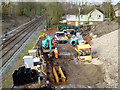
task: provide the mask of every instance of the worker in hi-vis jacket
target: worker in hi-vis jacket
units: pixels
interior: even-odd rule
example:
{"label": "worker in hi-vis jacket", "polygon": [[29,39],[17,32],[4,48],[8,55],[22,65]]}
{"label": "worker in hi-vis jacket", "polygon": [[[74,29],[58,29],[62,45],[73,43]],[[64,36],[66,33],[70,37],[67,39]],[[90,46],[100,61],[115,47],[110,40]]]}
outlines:
{"label": "worker in hi-vis jacket", "polygon": [[57,47],[56,49],[55,47],[54,54],[55,54],[55,58],[58,58],[58,53],[59,55],[58,51]]}

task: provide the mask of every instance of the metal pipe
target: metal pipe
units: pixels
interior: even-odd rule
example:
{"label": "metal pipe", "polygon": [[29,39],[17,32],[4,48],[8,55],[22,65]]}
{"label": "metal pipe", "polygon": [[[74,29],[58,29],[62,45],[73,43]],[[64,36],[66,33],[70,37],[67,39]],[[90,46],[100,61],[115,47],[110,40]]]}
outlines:
{"label": "metal pipe", "polygon": [[75,39],[72,39],[70,42],[71,45],[74,46],[78,43],[77,42]]}

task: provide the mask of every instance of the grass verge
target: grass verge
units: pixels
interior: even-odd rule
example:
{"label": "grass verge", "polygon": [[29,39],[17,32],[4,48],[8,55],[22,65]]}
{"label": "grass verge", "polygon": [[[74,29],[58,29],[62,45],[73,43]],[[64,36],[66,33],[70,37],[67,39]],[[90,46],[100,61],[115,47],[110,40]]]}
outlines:
{"label": "grass verge", "polygon": [[[5,88],[10,88],[14,85],[12,85],[13,83],[12,74],[14,71],[15,70],[16,70],[23,65],[24,65],[24,62],[23,57],[28,55],[28,50],[31,50],[33,47],[35,43],[39,36],[40,35],[45,32],[43,31],[41,31],[40,34],[36,35],[31,39],[33,40],[30,40],[29,44],[27,44],[23,50],[21,52],[15,59],[14,62],[11,63],[15,66],[10,65],[10,67],[9,65],[7,69],[8,69],[10,70],[6,70],[5,75],[6,75],[4,80],[2,82],[2,87]],[[8,71],[9,71],[9,72],[8,73]]]}

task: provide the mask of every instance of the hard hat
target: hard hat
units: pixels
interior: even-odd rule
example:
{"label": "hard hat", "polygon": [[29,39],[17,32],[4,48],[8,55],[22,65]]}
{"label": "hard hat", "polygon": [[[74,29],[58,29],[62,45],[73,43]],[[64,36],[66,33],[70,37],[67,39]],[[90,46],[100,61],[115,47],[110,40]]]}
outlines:
{"label": "hard hat", "polygon": [[49,81],[46,81],[47,84],[49,84]]}
{"label": "hard hat", "polygon": [[57,47],[54,48],[57,49]]}
{"label": "hard hat", "polygon": [[47,36],[47,34],[44,35]]}
{"label": "hard hat", "polygon": [[88,34],[91,36],[93,36],[93,33]]}

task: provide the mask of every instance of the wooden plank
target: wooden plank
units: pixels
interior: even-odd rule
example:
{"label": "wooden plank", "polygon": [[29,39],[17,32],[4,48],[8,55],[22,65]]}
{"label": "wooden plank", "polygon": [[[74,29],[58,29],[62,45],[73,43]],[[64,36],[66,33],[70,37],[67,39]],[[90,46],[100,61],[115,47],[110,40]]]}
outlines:
{"label": "wooden plank", "polygon": [[59,78],[57,73],[54,67],[53,68],[53,73],[55,77],[56,82],[59,83]]}
{"label": "wooden plank", "polygon": [[65,82],[66,80],[66,78],[60,66],[59,67],[59,73],[61,74],[62,82]]}

